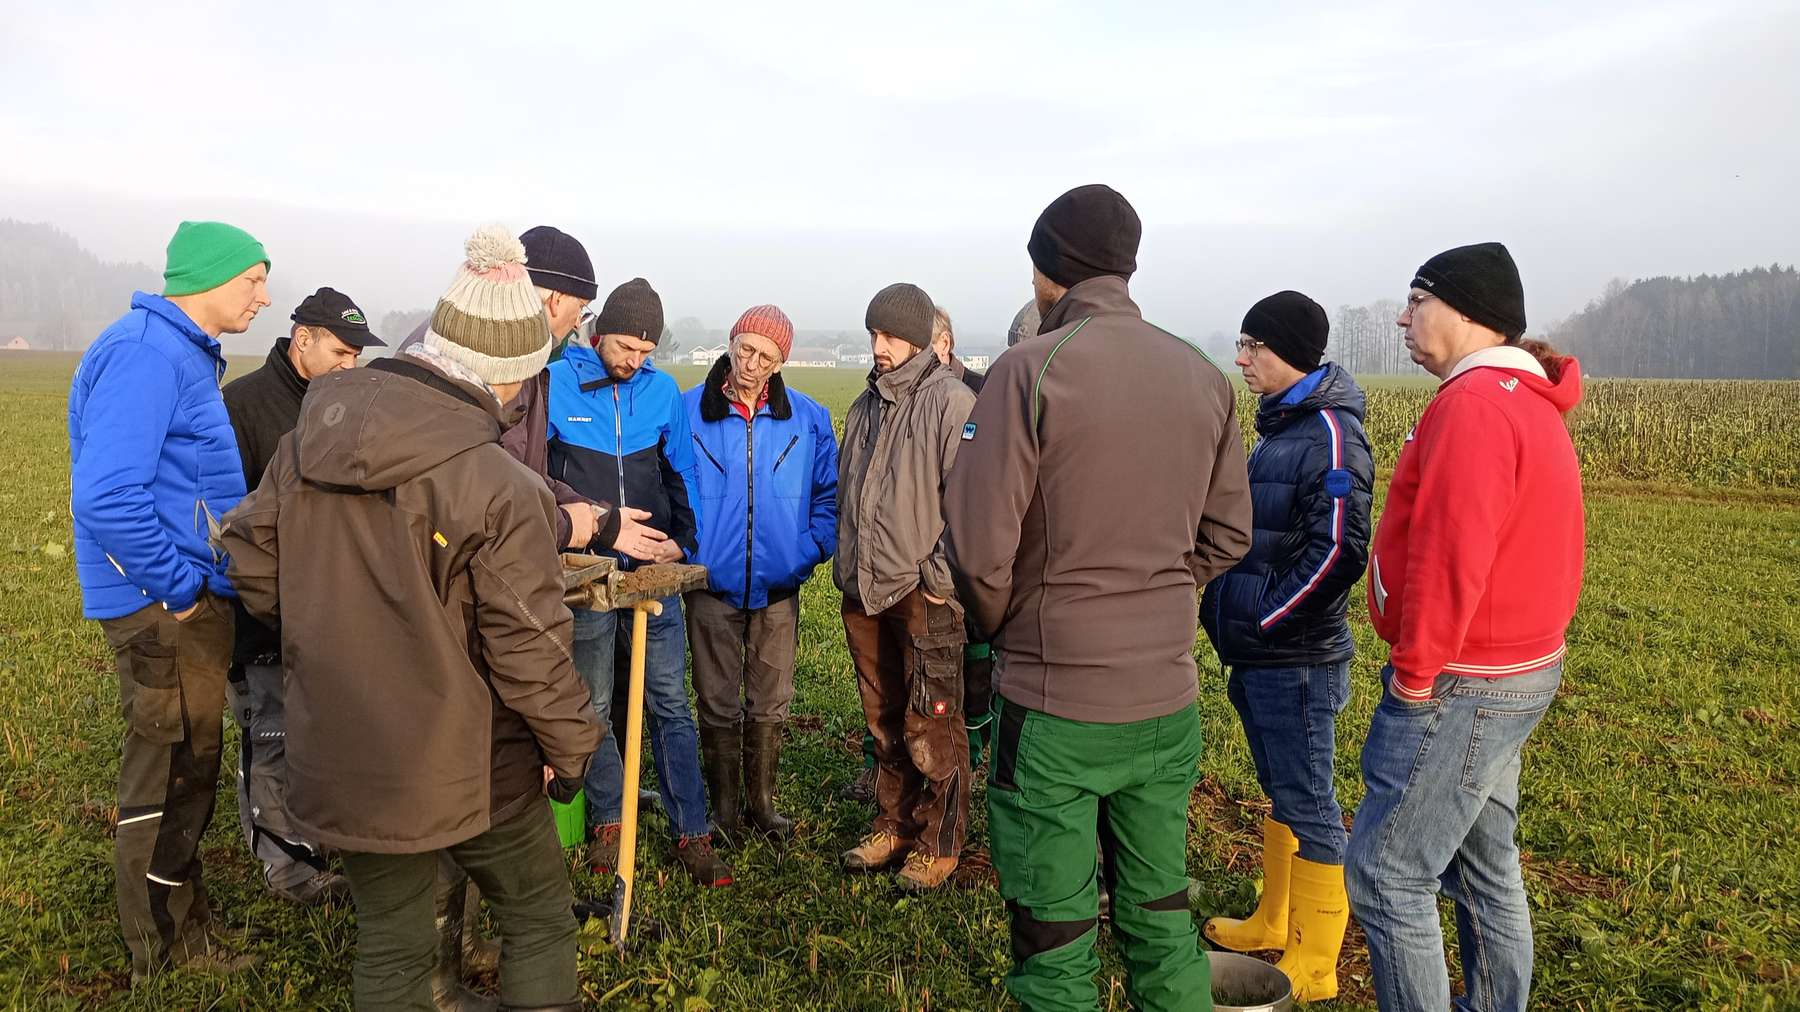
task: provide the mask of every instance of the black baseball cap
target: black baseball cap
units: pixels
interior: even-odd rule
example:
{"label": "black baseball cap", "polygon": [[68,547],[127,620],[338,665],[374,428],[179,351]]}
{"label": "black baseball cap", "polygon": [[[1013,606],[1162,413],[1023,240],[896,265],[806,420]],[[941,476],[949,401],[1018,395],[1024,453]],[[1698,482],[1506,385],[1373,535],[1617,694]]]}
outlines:
{"label": "black baseball cap", "polygon": [[386,343],[371,332],[365,314],[345,295],[329,287],[322,287],[299,304],[290,317],[296,324],[324,327],[346,344],[359,349],[371,347],[385,347]]}

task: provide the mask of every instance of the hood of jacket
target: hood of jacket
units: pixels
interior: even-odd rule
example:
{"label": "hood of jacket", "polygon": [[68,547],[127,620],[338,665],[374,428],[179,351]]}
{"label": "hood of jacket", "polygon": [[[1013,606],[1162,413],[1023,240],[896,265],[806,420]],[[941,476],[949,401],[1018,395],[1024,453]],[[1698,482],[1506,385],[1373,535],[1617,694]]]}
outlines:
{"label": "hood of jacket", "polygon": [[1563,356],[1556,360],[1555,376],[1551,377],[1531,353],[1515,345],[1500,345],[1479,350],[1464,357],[1441,384],[1440,390],[1460,380],[1475,370],[1489,368],[1505,371],[1522,385],[1545,399],[1561,414],[1567,414],[1582,398],[1581,371],[1578,360],[1572,356]]}
{"label": "hood of jacket", "polygon": [[419,359],[409,355],[379,360],[368,367],[334,372],[311,383],[295,432],[300,476],[307,482],[336,490],[371,492],[388,490],[474,447],[499,441],[499,407],[491,394],[450,376]]}
{"label": "hood of jacket", "polygon": [[1264,395],[1260,400],[1256,420],[1256,428],[1259,434],[1266,436],[1280,429],[1297,417],[1311,417],[1321,410],[1333,409],[1353,416],[1360,422],[1365,418],[1366,396],[1349,373],[1333,362],[1327,362],[1279,394]]}

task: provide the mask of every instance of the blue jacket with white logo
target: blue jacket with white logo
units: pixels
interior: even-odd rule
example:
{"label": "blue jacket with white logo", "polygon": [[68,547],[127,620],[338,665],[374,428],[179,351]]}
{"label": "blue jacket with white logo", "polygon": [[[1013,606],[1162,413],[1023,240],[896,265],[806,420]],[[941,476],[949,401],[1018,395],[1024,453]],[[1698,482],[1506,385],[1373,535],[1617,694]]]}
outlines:
{"label": "blue jacket with white logo", "polygon": [[1280,395],[1263,396],[1255,423],[1261,438],[1250,457],[1248,467],[1253,506],[1253,532],[1251,549],[1235,567],[1209,583],[1202,598],[1201,619],[1222,663],[1229,666],[1278,667],[1335,663],[1352,657],[1353,641],[1347,618],[1348,594],[1367,566],[1374,460],[1362,424],[1366,398],[1349,373],[1328,362]]}
{"label": "blue jacket with white logo", "polygon": [[594,349],[579,342],[568,344],[561,359],[548,365],[549,395],[547,409],[550,474],[591,499],[650,512],[649,525],[668,534],[692,561],[696,553],[695,520],[683,474],[691,469],[693,449],[681,393],[673,378],[647,361],[627,380],[613,379]]}
{"label": "blue jacket with white logo", "polygon": [[159,295],[139,292],[133,294],[131,311],[104,331],[84,354],[72,380],[68,406],[75,558],[86,618],[117,618],[157,603],[179,612],[194,604],[204,590],[235,597],[226,575],[225,557],[209,541],[221,517],[246,494],[237,442],[219,389],[226,368],[220,345],[173,303]]}
{"label": "blue jacket with white logo", "polygon": [[710,590],[737,608],[758,609],[796,592],[817,565],[831,557],[836,550],[838,449],[829,413],[810,397],[787,389],[779,373],[770,378],[766,402],[747,421],[722,392],[729,370],[729,357],[721,357],[704,382],[683,395],[695,450],[686,483],[694,497],[699,543],[698,561],[708,569]]}

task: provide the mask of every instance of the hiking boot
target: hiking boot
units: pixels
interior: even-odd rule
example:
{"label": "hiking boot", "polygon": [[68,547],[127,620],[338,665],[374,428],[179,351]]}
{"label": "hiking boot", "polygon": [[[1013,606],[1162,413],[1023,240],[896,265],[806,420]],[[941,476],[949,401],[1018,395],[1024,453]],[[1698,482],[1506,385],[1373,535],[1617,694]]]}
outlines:
{"label": "hiking boot", "polygon": [[912,846],[912,842],[883,831],[873,831],[864,837],[856,847],[843,853],[840,859],[845,870],[855,872],[869,872],[885,870],[903,859]]}
{"label": "hiking boot", "polygon": [[348,880],[341,874],[327,869],[320,871],[296,885],[288,887],[269,885],[270,892],[283,900],[301,906],[337,905],[351,900]]}
{"label": "hiking boot", "polygon": [[915,850],[908,855],[897,877],[899,888],[909,892],[923,892],[935,889],[943,885],[957,868],[958,860],[956,856],[937,857],[920,850]]}
{"label": "hiking boot", "polygon": [[590,873],[597,875],[608,875],[614,873],[618,864],[622,826],[620,823],[607,823],[592,827],[586,858]]}
{"label": "hiking boot", "polygon": [[844,800],[865,804],[873,804],[876,775],[876,767],[865,765],[855,780],[841,790],[840,795]]}
{"label": "hiking boot", "polygon": [[747,812],[750,823],[760,834],[786,840],[793,835],[793,822],[775,809],[775,780],[781,744],[782,723],[750,723],[745,731],[743,760],[747,799]]}
{"label": "hiking boot", "polygon": [[733,882],[733,870],[715,852],[710,834],[683,837],[676,842],[676,857],[693,879],[702,886],[713,888],[728,886]]}
{"label": "hiking boot", "polygon": [[712,804],[714,831],[720,846],[729,847],[735,845],[742,828],[742,767],[743,739],[741,725],[711,728],[702,726],[700,730],[702,762],[707,788]]}

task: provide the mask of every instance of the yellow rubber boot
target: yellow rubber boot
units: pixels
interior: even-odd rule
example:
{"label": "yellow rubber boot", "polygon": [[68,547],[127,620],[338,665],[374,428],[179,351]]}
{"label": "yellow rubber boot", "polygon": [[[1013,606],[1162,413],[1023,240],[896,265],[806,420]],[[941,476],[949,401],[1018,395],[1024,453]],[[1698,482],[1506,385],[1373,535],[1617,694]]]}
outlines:
{"label": "yellow rubber boot", "polygon": [[1285,955],[1276,965],[1291,980],[1295,998],[1300,1001],[1328,1000],[1338,995],[1337,964],[1348,920],[1348,905],[1342,865],[1316,863],[1295,857],[1292,863],[1290,878],[1291,899]]}
{"label": "yellow rubber boot", "polygon": [[1289,934],[1290,868],[1298,848],[1298,841],[1286,825],[1266,816],[1263,825],[1263,890],[1257,909],[1247,918],[1243,920],[1219,917],[1208,919],[1202,928],[1206,937],[1223,948],[1235,951],[1280,950],[1287,944]]}

